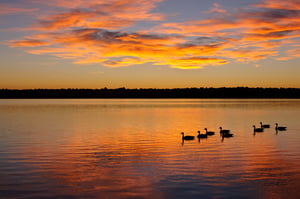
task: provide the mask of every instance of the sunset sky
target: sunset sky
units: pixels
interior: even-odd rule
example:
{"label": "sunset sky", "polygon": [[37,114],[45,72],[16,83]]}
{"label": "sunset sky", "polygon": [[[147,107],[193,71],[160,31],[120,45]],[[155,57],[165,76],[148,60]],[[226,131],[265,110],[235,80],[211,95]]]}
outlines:
{"label": "sunset sky", "polygon": [[111,0],[0,0],[0,88],[14,88],[18,89],[33,88],[117,88],[121,87],[132,88],[174,88],[197,87],[233,87],[238,86],[261,87],[300,87],[300,0],[294,0]]}

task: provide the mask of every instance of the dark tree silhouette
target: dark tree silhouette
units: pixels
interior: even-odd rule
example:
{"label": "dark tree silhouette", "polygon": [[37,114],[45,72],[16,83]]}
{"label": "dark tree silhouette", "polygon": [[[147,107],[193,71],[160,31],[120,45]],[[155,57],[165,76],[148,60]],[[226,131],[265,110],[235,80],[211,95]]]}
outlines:
{"label": "dark tree silhouette", "polygon": [[15,98],[46,98],[50,99],[59,98],[300,98],[300,88],[264,88],[234,87],[226,88],[228,87],[214,88],[206,88],[202,87],[198,88],[185,88],[163,89],[150,88],[130,89],[126,89],[125,87],[114,89],[109,89],[105,87],[101,89],[75,89],[71,88],[67,89],[24,89],[20,90],[14,89],[0,89],[0,98],[4,99]]}

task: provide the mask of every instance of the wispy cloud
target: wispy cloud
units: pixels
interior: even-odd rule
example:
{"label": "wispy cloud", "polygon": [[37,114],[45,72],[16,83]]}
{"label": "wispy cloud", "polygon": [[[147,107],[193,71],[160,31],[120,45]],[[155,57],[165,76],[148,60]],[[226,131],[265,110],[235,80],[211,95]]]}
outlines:
{"label": "wispy cloud", "polygon": [[[130,33],[119,31],[109,31],[101,29],[80,29],[67,32],[47,34],[43,36],[42,34],[38,35],[39,38],[48,38],[49,42],[61,48],[46,46],[28,50],[27,52],[34,54],[49,54],[68,59],[76,59],[75,63],[94,63],[98,62],[108,67],[120,67],[129,66],[135,64],[140,64],[148,62],[152,62],[158,65],[171,65],[175,64],[177,68],[188,68],[189,66],[193,68],[201,68],[202,66],[214,63],[225,63],[225,61],[214,58],[196,58],[191,56],[198,55],[207,56],[211,55],[225,44],[224,42],[217,42],[213,45],[210,45],[205,42],[208,38],[197,38],[193,44],[185,43],[181,37],[169,35],[148,34],[136,33]],[[15,41],[11,42],[11,45],[23,47],[29,42],[28,47],[35,47],[33,43],[39,44],[43,44],[43,41],[32,41],[26,40],[24,41]],[[181,67],[178,65],[180,64],[184,65]]]}
{"label": "wispy cloud", "polygon": [[32,39],[28,39],[24,40],[20,40],[14,41],[10,41],[10,46],[13,47],[31,47],[46,46],[50,44],[48,43],[43,41]]}
{"label": "wispy cloud", "polygon": [[75,0],[74,2],[66,1],[55,1],[47,2],[36,0],[33,2],[40,3],[55,6],[59,6],[67,9],[63,12],[61,12],[44,16],[39,18],[37,23],[35,24],[33,28],[41,30],[45,29],[58,30],[65,28],[93,28],[116,29],[132,26],[135,22],[140,21],[151,21],[162,20],[164,17],[164,15],[160,13],[155,13],[151,12],[157,2],[162,0],[129,0],[125,1],[119,0],[100,0],[96,1],[92,0],[88,1]]}
{"label": "wispy cloud", "polygon": [[40,10],[37,8],[26,8],[20,7],[17,5],[5,3],[0,3],[0,17],[1,15],[5,15],[22,14],[30,14],[35,11]]}
{"label": "wispy cloud", "polygon": [[104,65],[108,67],[125,67],[135,64],[140,64],[144,63],[144,61],[138,58],[126,57],[124,58],[123,58],[116,60],[104,61],[103,64]]}
{"label": "wispy cloud", "polygon": [[[180,23],[174,22],[166,22],[166,15],[162,13],[152,12],[161,0],[130,0],[126,1],[118,0],[92,0],[88,1],[78,0],[69,1],[65,0],[46,1],[36,0],[31,0],[31,2],[53,7],[60,7],[59,11],[39,17],[31,29],[39,32],[24,39],[10,41],[9,46],[14,47],[30,47],[26,52],[36,54],[49,54],[61,58],[72,59],[75,64],[99,63],[108,67],[125,67],[136,64],[149,63],[155,65],[164,65],[175,68],[186,69],[202,68],[209,65],[221,65],[236,61],[241,62],[254,62],[271,57],[283,60],[298,57],[299,53],[296,47],[288,50],[282,55],[281,47],[288,43],[299,44],[300,30],[300,2],[295,0],[286,0],[284,4],[279,0],[265,1],[259,4],[250,5],[246,8],[239,9],[232,13],[227,12],[220,4],[215,4],[207,13],[212,16],[198,21],[188,21]],[[154,21],[161,24],[149,30],[142,29],[136,24],[146,21]],[[131,26],[138,30],[134,32],[123,31]]]}
{"label": "wispy cloud", "polygon": [[207,12],[210,13],[227,13],[227,10],[223,9],[220,4],[216,3],[214,3],[212,8]]}
{"label": "wispy cloud", "polygon": [[[295,42],[299,42],[300,24],[300,18],[299,1],[290,1],[286,4],[278,0],[266,1],[262,4],[252,5],[245,9],[241,9],[235,13],[220,12],[210,18],[199,21],[190,21],[182,23],[164,23],[153,29],[157,32],[163,32],[166,34],[183,34],[191,36],[196,36],[200,34],[204,36],[214,36],[231,38],[231,48],[227,48],[216,52],[216,55],[224,55],[226,52],[228,57],[238,61],[253,60],[253,61],[279,55],[279,49],[283,43],[282,40],[292,40]],[[217,10],[219,5],[217,3],[212,10]]]}
{"label": "wispy cloud", "polygon": [[189,58],[174,59],[170,59],[160,63],[156,63],[156,65],[168,65],[172,67],[172,68],[187,69],[197,69],[202,68],[207,65],[220,65],[228,63],[229,62],[225,59],[214,58],[206,57],[187,57]]}

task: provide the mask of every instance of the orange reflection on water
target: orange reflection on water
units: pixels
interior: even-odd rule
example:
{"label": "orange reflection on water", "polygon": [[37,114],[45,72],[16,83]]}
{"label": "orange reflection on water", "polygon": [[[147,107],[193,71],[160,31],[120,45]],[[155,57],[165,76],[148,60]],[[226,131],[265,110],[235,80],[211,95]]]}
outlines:
{"label": "orange reflection on water", "polygon": [[[74,137],[70,142],[63,144],[68,147],[61,147],[58,151],[57,146],[49,147],[31,147],[24,151],[24,155],[30,159],[38,169],[46,172],[46,178],[52,179],[56,179],[57,185],[62,185],[76,189],[76,195],[84,195],[88,193],[99,194],[103,197],[116,198],[114,197],[122,198],[138,196],[145,198],[164,198],[163,195],[155,185],[164,180],[170,176],[176,176],[183,181],[188,179],[188,176],[193,176],[193,178],[206,179],[206,185],[214,186],[217,192],[219,187],[229,187],[234,184],[254,184],[262,198],[284,198],[290,195],[295,196],[299,193],[297,189],[289,190],[299,186],[299,175],[293,175],[284,169],[289,168],[295,168],[294,164],[283,159],[279,156],[273,155],[265,144],[265,148],[255,148],[247,154],[242,155],[235,151],[221,151],[226,148],[221,147],[217,151],[209,140],[203,140],[200,144],[196,141],[187,143],[187,147],[183,147],[179,145],[180,139],[175,143],[148,143],[137,142],[123,143],[119,141],[111,144],[106,144],[110,141],[104,141],[98,140],[89,145],[82,139]],[[46,160],[46,164],[39,158],[41,153]],[[193,150],[186,148],[190,146]],[[289,189],[288,193],[285,189]]]}
{"label": "orange reflection on water", "polygon": [[[217,197],[228,196],[233,193],[243,197],[249,194],[249,198],[298,198],[299,192],[299,153],[294,138],[299,138],[293,130],[276,135],[273,129],[268,129],[263,133],[253,136],[252,125],[259,115],[269,118],[274,117],[273,112],[239,108],[199,107],[190,106],[186,107],[169,105],[169,107],[163,106],[145,107],[129,106],[121,108],[117,106],[111,108],[88,107],[76,109],[65,109],[62,118],[51,109],[44,110],[57,117],[55,120],[60,128],[49,126],[41,128],[44,132],[37,131],[31,135],[35,142],[25,143],[15,148],[16,159],[21,159],[20,164],[26,164],[36,171],[36,179],[43,178],[54,187],[58,195],[63,194],[79,197],[126,198],[134,197],[145,198],[172,198],[177,194],[193,194],[200,196],[207,197],[211,194]],[[204,133],[205,127],[217,133],[205,139],[182,142],[180,131],[196,136],[199,129]],[[234,134],[233,138],[224,139],[222,143],[218,130],[220,125],[231,130]],[[67,123],[62,119],[67,116]],[[290,146],[283,146],[285,142]],[[39,117],[34,116],[38,122]]]}

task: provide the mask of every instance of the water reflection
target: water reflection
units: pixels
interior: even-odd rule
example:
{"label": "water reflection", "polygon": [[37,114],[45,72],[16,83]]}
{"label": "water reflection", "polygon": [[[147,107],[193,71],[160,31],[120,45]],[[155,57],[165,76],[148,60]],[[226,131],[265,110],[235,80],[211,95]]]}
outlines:
{"label": "water reflection", "polygon": [[[153,102],[149,99],[146,103],[151,104],[151,108],[142,101],[105,101],[88,101],[73,102],[72,106],[65,102],[52,104],[48,101],[45,106],[42,101],[39,106],[18,105],[0,106],[0,179],[0,198],[155,198],[293,198],[299,198],[300,167],[299,132],[298,122],[295,118],[300,112],[298,105],[285,109],[261,108],[260,104],[271,103],[259,101],[256,105],[255,99],[246,106],[245,102],[229,101],[230,106],[217,104],[227,102],[203,102],[188,100],[162,100]],[[225,138],[217,134],[204,139],[182,140],[180,132],[185,131],[190,135],[197,136],[197,130],[205,127],[217,133],[219,126],[229,127],[235,137]],[[254,136],[252,125],[261,121],[272,122],[277,121],[290,127],[286,132],[276,132],[273,128],[265,129],[263,133],[258,133]],[[289,103],[276,101],[274,105],[293,106],[294,102]],[[235,102],[243,105],[233,106]],[[211,103],[217,106],[206,106]]]}

